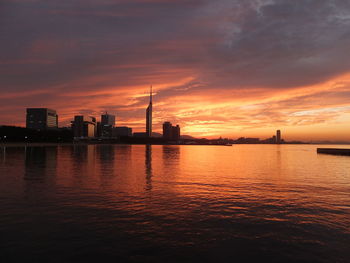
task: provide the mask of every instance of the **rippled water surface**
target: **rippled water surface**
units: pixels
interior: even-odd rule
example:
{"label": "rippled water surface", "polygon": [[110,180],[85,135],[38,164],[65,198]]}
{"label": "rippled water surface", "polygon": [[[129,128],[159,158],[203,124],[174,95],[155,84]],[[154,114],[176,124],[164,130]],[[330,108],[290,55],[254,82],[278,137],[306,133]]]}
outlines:
{"label": "rippled water surface", "polygon": [[316,145],[267,145],[199,146],[90,145],[85,146],[32,147],[14,147],[0,148],[0,262],[225,262],[247,262],[252,260],[275,262],[350,262],[350,157],[316,154]]}

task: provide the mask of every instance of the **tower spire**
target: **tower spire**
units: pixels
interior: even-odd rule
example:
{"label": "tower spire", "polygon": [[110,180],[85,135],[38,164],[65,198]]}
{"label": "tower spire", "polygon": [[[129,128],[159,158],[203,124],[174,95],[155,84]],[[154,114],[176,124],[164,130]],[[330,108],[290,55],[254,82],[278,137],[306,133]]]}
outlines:
{"label": "tower spire", "polygon": [[150,103],[152,103],[152,84],[150,87]]}
{"label": "tower spire", "polygon": [[146,133],[147,137],[151,137],[152,135],[152,84],[150,87],[150,101],[146,111]]}

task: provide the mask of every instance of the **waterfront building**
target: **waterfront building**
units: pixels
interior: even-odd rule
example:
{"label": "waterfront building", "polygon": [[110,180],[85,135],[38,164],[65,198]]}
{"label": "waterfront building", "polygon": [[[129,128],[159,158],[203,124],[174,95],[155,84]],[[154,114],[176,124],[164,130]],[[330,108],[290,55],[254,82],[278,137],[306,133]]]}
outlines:
{"label": "waterfront building", "polygon": [[144,138],[148,137],[148,134],[144,132],[135,132],[134,134],[133,132],[133,137],[138,138]]}
{"label": "waterfront building", "polygon": [[274,134],[271,139],[272,139],[272,143],[275,144],[276,144],[277,140],[276,141],[276,136]]}
{"label": "waterfront building", "polygon": [[101,115],[101,121],[97,123],[96,134],[97,137],[109,138],[113,137],[113,133],[115,125],[115,115],[108,114],[107,111],[105,114]]}
{"label": "waterfront building", "polygon": [[174,126],[170,123],[172,122],[164,122],[163,125],[163,138],[169,140],[179,140],[180,138],[180,126],[178,125]]}
{"label": "waterfront building", "polygon": [[113,137],[113,133],[114,127],[111,125],[101,125],[100,137],[105,138],[109,138]]}
{"label": "waterfront building", "polygon": [[115,127],[115,115],[108,114],[107,111],[105,114],[101,115],[101,125],[104,126],[106,125],[110,126]]}
{"label": "waterfront building", "polygon": [[92,138],[96,136],[96,125],[97,125],[95,117],[89,117],[81,115],[79,115],[74,117],[74,121],[72,121],[72,130],[75,138]]}
{"label": "waterfront building", "polygon": [[172,126],[172,139],[175,140],[179,140],[180,138],[180,126],[178,125],[174,126]]}
{"label": "waterfront building", "polygon": [[96,125],[96,135],[95,133],[96,137],[100,138],[101,136],[102,138],[102,129],[101,122],[97,122]]}
{"label": "waterfront building", "polygon": [[150,88],[150,99],[149,104],[146,110],[146,136],[148,137],[152,137],[152,85]]}
{"label": "waterfront building", "polygon": [[38,130],[42,130],[53,129],[58,128],[58,116],[56,112],[56,110],[45,108],[27,108],[26,111],[26,128]]}
{"label": "waterfront building", "polygon": [[279,144],[281,143],[281,132],[282,131],[278,130],[276,132],[276,143]]}
{"label": "waterfront building", "polygon": [[238,138],[235,142],[235,143],[242,144],[256,144],[261,143],[260,139],[258,138],[249,138],[242,137]]}
{"label": "waterfront building", "polygon": [[172,124],[169,122],[164,122],[163,125],[163,138],[165,139],[169,139],[167,140],[171,139],[172,135]]}
{"label": "waterfront building", "polygon": [[113,130],[113,137],[131,137],[132,135],[132,128],[126,127],[127,126],[122,126],[120,127],[115,127]]}

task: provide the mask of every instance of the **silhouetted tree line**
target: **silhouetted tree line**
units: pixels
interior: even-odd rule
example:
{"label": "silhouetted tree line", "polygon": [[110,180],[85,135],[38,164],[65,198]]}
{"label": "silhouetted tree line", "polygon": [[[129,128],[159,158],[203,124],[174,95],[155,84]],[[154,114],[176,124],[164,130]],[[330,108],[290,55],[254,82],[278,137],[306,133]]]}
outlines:
{"label": "silhouetted tree line", "polygon": [[49,130],[43,130],[39,131],[20,127],[8,126],[0,126],[0,141],[3,142],[72,142],[73,138],[72,131],[66,128],[55,129]]}

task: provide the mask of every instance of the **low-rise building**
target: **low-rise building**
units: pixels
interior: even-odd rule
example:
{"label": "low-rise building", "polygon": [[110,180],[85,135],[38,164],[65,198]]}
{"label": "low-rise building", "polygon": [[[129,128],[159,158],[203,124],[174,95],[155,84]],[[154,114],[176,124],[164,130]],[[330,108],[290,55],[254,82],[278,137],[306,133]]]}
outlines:
{"label": "low-rise building", "polygon": [[94,117],[89,117],[81,115],[79,115],[74,117],[74,121],[72,121],[72,130],[75,138],[92,138],[96,136],[96,118]]}
{"label": "low-rise building", "polygon": [[113,130],[113,137],[131,137],[132,135],[132,128],[130,128],[125,126],[121,126],[119,127],[115,127]]}
{"label": "low-rise building", "polygon": [[38,130],[57,129],[58,127],[58,116],[56,110],[45,108],[27,108],[26,113],[26,128]]}
{"label": "low-rise building", "polygon": [[180,138],[180,126],[178,125],[174,126],[170,123],[172,122],[164,122],[163,125],[163,138],[169,140],[179,140]]}

